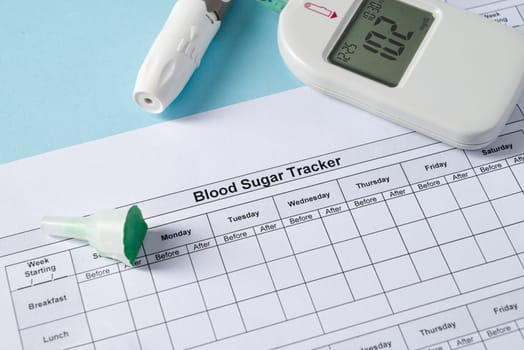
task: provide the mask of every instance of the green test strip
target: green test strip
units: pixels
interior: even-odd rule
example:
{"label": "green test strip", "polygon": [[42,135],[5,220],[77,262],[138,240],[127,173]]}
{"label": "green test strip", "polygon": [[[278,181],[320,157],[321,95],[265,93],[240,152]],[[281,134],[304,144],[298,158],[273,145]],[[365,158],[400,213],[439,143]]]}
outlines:
{"label": "green test strip", "polygon": [[280,13],[283,9],[287,3],[287,0],[256,0],[260,3],[266,7],[278,13]]}

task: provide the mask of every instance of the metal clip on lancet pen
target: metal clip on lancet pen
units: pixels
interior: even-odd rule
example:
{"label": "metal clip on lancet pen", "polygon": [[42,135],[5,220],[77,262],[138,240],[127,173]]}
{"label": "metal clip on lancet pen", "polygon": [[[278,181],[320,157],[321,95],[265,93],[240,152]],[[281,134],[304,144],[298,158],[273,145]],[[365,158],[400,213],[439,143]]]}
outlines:
{"label": "metal clip on lancet pen", "polygon": [[169,17],[162,30],[156,38],[138,74],[133,95],[134,102],[144,110],[151,113],[162,113],[181,92],[195,70],[199,65],[202,57],[218,30],[233,0],[178,0],[171,12]]}

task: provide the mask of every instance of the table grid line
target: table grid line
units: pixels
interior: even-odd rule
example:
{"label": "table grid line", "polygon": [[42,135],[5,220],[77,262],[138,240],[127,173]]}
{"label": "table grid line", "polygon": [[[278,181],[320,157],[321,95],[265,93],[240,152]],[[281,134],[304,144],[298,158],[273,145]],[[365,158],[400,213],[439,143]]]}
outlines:
{"label": "table grid line", "polygon": [[272,285],[279,302],[280,307],[283,315],[284,315],[285,320],[288,320],[288,317],[283,306],[282,300],[275,283],[273,275],[270,269],[269,268],[268,262],[265,256],[264,250],[263,250],[259,240],[259,236],[255,232],[254,228],[251,228],[253,232],[255,238],[257,242],[258,247],[261,253],[263,260],[263,262],[259,265],[263,265],[265,266],[265,270],[268,274],[271,280]]}
{"label": "table grid line", "polygon": [[[239,301],[236,294],[231,281],[230,274],[227,270],[222,254],[220,250],[221,249],[217,249],[222,263],[222,267],[224,268],[225,274],[234,299],[234,303],[236,304],[236,308],[240,316],[244,331],[248,332],[247,331],[247,326],[239,306]],[[218,248],[218,242],[216,241],[216,237],[214,233],[214,230],[210,220],[209,215],[208,213],[205,214],[207,222],[214,237],[215,243]]]}
{"label": "table grid line", "polygon": [[[175,350],[173,341],[167,323],[164,309],[162,307],[158,289],[155,281],[152,275],[151,266],[149,260],[148,262],[147,253],[143,243],[142,244],[142,248],[144,252],[144,259],[145,257],[147,267],[150,274],[154,290],[154,291],[155,292],[151,293],[156,295],[156,299],[158,303],[159,304],[163,322],[160,324],[164,324],[166,332],[168,336],[171,347],[172,350]],[[157,326],[159,325],[154,325]]]}
{"label": "table grid line", "polygon": [[[362,237],[361,232],[356,222],[352,212],[349,210],[350,215],[354,225],[355,225],[358,235],[359,236],[365,250],[368,258],[371,263],[370,265],[372,266],[375,276],[377,279],[380,285],[381,290],[385,297],[389,308],[391,313],[393,314],[394,310],[389,299],[386,294],[383,284],[383,283],[379,277],[374,263],[372,263],[372,259],[367,246]],[[343,199],[347,202],[346,196],[345,195],[340,184],[339,180],[336,180],[339,189],[342,193]]]}
{"label": "table grid line", "polygon": [[[191,257],[191,254],[188,253],[188,258],[190,262],[191,266],[196,282],[191,282],[187,285],[190,285],[195,283],[197,284],[201,299],[203,303],[205,310],[206,315],[211,327],[215,341],[218,340],[217,333],[216,335],[215,327],[212,321],[210,316],[208,307],[204,295],[202,291],[201,282],[197,276],[193,261]],[[152,279],[154,279],[152,275]],[[160,304],[161,306],[162,308],[162,304]]]}
{"label": "table grid line", "polygon": [[476,333],[480,336],[480,340],[485,350],[488,350],[484,340],[481,334],[469,307],[468,305],[464,305],[465,309],[466,309],[471,321],[475,328]]}
{"label": "table grid line", "polygon": [[[352,300],[355,300],[355,297],[345,272],[335,248],[335,244],[331,238],[326,226],[324,220],[320,214],[320,210],[316,210],[319,214],[319,219],[321,220],[324,230],[329,241],[329,244],[325,246],[331,246],[333,252],[336,258],[338,265],[340,268],[346,284],[349,290]],[[355,237],[356,238],[351,238],[353,239],[357,238]],[[339,243],[341,242],[336,242]]]}
{"label": "table grid line", "polygon": [[[306,282],[302,268],[300,265],[295,252],[295,248],[293,246],[289,237],[289,233],[288,233],[286,228],[283,228],[287,241],[290,246],[296,264],[297,264],[302,280],[307,292],[310,301],[313,307],[316,318],[321,329],[323,334],[327,333],[326,332],[324,326],[322,323],[316,307],[311,294],[309,287]],[[275,208],[278,216],[283,226],[283,220],[276,202],[273,196],[271,198]]]}
{"label": "table grid line", "polygon": [[[75,274],[75,278],[77,282],[77,286],[78,294],[79,294],[82,305],[82,309],[89,333],[90,338],[92,343],[94,344],[94,339],[89,321],[87,317],[87,314],[82,294],[80,289],[80,285],[78,283],[78,277],[77,277],[75,268],[72,256],[70,249],[68,252],[72,267]],[[20,327],[18,327],[19,331],[21,338],[21,331]],[[12,292],[11,295],[12,297]],[[96,345],[95,348],[96,350]]]}
{"label": "table grid line", "polygon": [[[510,244],[513,251],[519,259],[520,265],[524,270],[524,264],[522,260],[518,254],[513,242],[509,236],[505,227],[504,226],[499,214],[495,208],[493,204],[492,199],[491,201],[484,185],[481,181],[478,181],[484,193],[488,199],[489,204],[495,215],[507,239]],[[520,189],[520,193],[524,193],[522,186],[515,175],[506,157],[505,161],[516,183]],[[465,151],[464,153],[466,158],[471,165],[471,161]],[[477,244],[478,246],[478,241]],[[480,250],[480,245],[479,248]]]}
{"label": "table grid line", "polygon": [[[465,222],[468,228],[470,233],[474,240],[477,247],[480,252],[483,259],[486,263],[488,262],[485,255],[480,246],[477,239],[476,235],[471,227],[471,225],[465,215],[463,209],[458,201],[455,193],[449,183],[446,177],[445,176],[443,177],[446,183],[446,185],[452,195],[457,206],[459,208],[458,211],[460,211],[461,215]],[[481,185],[482,186],[481,182],[480,182],[477,177],[477,180]],[[478,205],[478,203],[477,203],[476,203],[471,206]],[[489,202],[489,196],[488,198],[487,196],[488,200]],[[502,222],[499,223],[502,225]]]}
{"label": "table grid line", "polygon": [[[412,265],[417,275],[418,281],[418,282],[422,282],[422,279],[418,270],[418,269],[415,264],[411,255],[413,253],[409,251],[409,250],[401,233],[399,229],[395,218],[391,210],[390,206],[387,202],[385,197],[384,197],[383,193],[381,193],[386,207],[388,211],[388,212],[392,219],[394,224],[395,232],[397,233],[400,238],[402,242],[402,244],[407,254],[406,254],[409,258]],[[409,196],[409,194],[405,196]]]}

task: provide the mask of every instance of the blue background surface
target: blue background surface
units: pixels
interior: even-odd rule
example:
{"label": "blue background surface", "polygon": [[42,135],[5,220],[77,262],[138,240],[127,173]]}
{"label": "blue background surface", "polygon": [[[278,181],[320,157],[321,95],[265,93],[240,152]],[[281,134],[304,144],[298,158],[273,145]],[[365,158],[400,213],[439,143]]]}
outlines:
{"label": "blue background surface", "polygon": [[138,70],[156,35],[161,28],[173,5],[173,0],[140,1],[136,0],[101,0],[79,1],[55,0],[1,0],[0,8],[0,163],[6,162],[165,121],[293,88],[301,85],[287,70],[279,55],[276,38],[278,15],[252,0],[235,0],[218,34],[205,55],[200,67],[177,100],[161,116],[147,114],[134,105],[131,96]]}

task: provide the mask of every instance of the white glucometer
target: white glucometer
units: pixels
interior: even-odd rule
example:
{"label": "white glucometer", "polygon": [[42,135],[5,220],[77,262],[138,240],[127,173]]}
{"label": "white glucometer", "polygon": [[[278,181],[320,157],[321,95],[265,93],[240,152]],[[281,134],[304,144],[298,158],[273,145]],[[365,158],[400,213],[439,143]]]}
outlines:
{"label": "white glucometer", "polygon": [[513,29],[437,0],[290,0],[280,15],[278,35],[280,52],[289,69],[307,85],[392,121],[454,146],[466,149],[476,149],[491,143],[498,135],[509,117],[524,87],[524,34]]}

